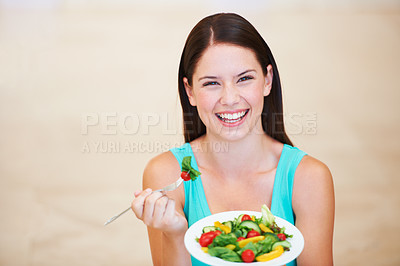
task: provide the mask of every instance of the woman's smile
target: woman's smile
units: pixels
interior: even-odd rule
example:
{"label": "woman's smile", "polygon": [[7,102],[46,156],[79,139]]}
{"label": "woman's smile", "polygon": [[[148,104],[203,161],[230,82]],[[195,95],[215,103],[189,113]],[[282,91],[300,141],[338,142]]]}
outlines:
{"label": "woman's smile", "polygon": [[232,127],[233,126],[237,126],[243,123],[249,111],[249,109],[244,109],[246,110],[225,111],[216,113],[216,116],[221,122],[224,126]]}

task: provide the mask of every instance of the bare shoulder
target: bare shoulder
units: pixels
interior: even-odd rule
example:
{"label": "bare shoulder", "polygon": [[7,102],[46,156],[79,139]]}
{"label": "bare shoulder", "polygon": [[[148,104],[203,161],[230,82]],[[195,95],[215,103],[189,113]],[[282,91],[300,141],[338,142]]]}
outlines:
{"label": "bare shoulder", "polygon": [[169,151],[167,151],[151,159],[146,166],[144,170],[143,177],[143,189],[147,188],[158,189],[163,187],[175,181],[179,177],[180,173],[180,167],[174,155]]}
{"label": "bare shoulder", "polygon": [[308,208],[318,203],[330,205],[334,204],[334,188],[332,175],[328,166],[317,159],[307,155],[304,156],[295,172],[295,177],[293,187],[293,206],[297,211],[305,209],[304,207]]}
{"label": "bare shoulder", "polygon": [[330,170],[327,165],[315,158],[308,155],[304,156],[296,170],[295,176],[295,180],[297,180],[297,183],[303,183],[328,182],[332,182],[332,176]]}

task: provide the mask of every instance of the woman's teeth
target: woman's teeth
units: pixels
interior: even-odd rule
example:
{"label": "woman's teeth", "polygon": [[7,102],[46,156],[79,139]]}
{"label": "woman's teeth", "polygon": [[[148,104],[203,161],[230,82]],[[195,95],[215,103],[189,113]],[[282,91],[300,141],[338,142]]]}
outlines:
{"label": "woman's teeth", "polygon": [[217,117],[224,122],[229,123],[234,123],[241,120],[246,114],[247,114],[248,110],[244,111],[243,111],[235,113],[217,113]]}

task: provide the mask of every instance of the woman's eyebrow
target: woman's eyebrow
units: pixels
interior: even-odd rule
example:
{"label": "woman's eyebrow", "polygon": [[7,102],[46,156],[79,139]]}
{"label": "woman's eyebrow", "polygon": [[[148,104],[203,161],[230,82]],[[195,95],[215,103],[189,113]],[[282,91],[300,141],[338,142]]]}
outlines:
{"label": "woman's eyebrow", "polygon": [[[215,76],[206,76],[199,78],[198,81],[201,81],[203,79],[216,79],[219,77]],[[247,70],[237,75],[237,77],[238,77],[245,74],[249,72],[254,72],[257,70],[252,69],[248,69],[250,70]]]}
{"label": "woman's eyebrow", "polygon": [[252,71],[256,72],[256,70],[252,69],[248,69],[250,70],[247,70],[237,75],[237,77],[238,77],[245,74],[249,72],[254,72]]}
{"label": "woman's eyebrow", "polygon": [[203,79],[216,79],[219,77],[213,76],[206,76],[199,78],[198,81],[202,80]]}

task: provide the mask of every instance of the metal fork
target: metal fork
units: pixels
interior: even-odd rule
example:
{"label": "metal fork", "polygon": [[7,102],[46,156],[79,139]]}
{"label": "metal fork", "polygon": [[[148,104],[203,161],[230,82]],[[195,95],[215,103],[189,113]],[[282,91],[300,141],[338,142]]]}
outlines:
{"label": "metal fork", "polygon": [[[180,176],[174,183],[168,185],[163,188],[153,191],[152,193],[156,192],[160,192],[165,191],[165,192],[170,191],[172,191],[179,187],[182,184],[183,180]],[[107,221],[105,222],[104,226],[105,226],[112,222],[131,209],[131,207],[128,208],[122,212],[112,217]]]}

